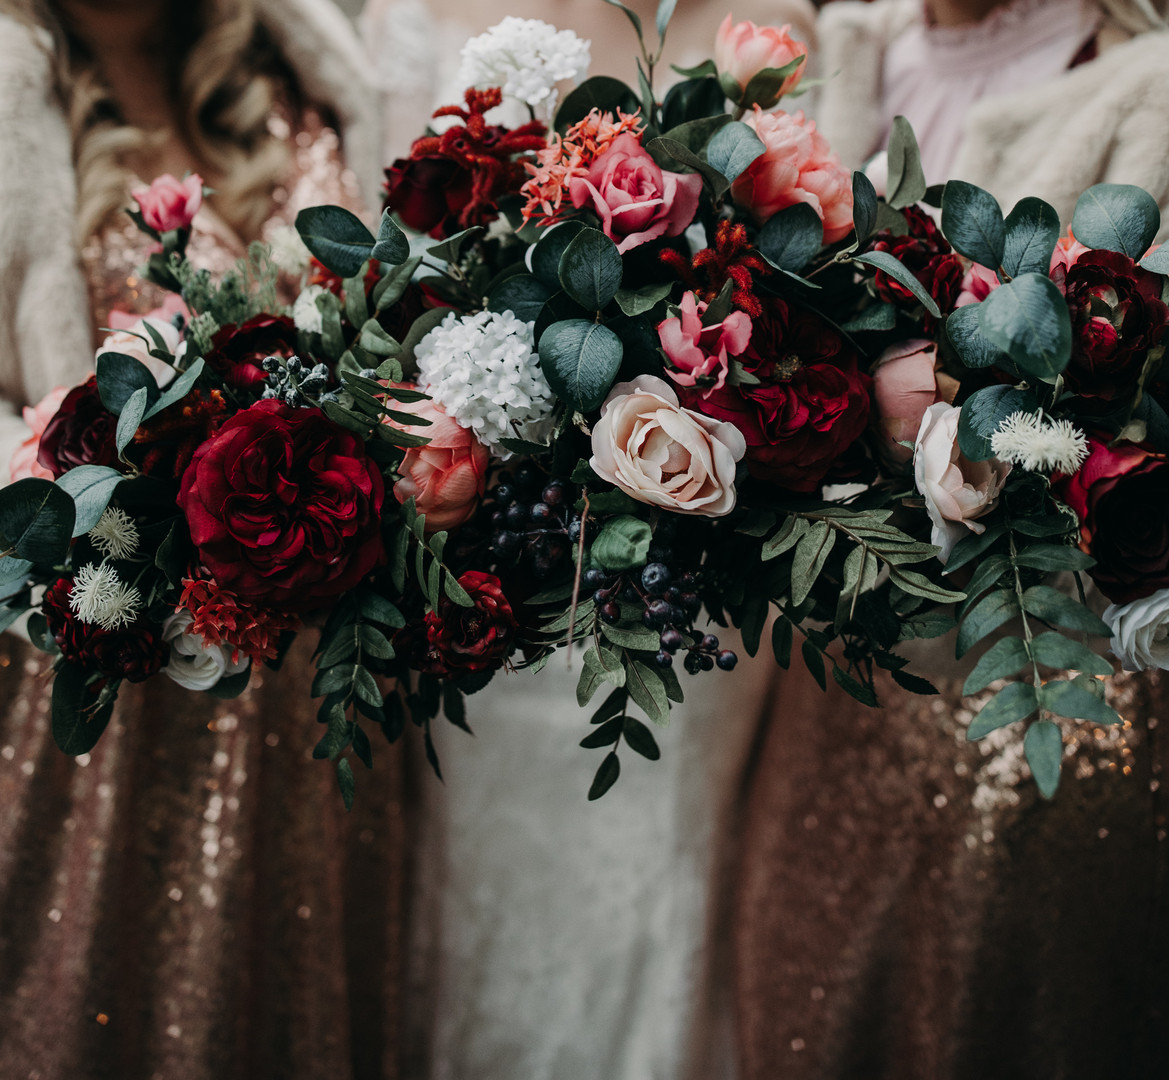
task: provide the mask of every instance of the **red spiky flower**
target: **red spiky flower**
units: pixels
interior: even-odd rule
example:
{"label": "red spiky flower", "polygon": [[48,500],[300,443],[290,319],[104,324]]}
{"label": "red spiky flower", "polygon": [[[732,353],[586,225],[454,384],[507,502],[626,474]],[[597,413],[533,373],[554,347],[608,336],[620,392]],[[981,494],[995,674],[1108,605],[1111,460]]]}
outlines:
{"label": "red spiky flower", "polygon": [[744,225],[724,220],[718,223],[714,246],[702,249],[688,262],[683,255],[672,249],[665,249],[659,256],[699,298],[708,303],[715,299],[728,280],[733,282],[732,304],[754,319],[762,313],[760,302],[752,291],[754,275],[767,272],[767,266],[750,242]]}

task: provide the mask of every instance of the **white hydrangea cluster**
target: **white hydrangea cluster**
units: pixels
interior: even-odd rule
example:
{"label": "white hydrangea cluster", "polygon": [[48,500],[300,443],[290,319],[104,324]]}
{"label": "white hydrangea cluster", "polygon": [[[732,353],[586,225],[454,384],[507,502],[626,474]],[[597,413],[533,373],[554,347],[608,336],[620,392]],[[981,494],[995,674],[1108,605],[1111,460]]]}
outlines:
{"label": "white hydrangea cluster", "polygon": [[567,78],[578,82],[587,72],[590,61],[590,41],[580,38],[570,30],[558,31],[554,26],[539,20],[509,16],[485,33],[470,39],[463,47],[457,81],[458,86],[474,86],[481,89],[498,86],[506,97],[513,98],[550,116],[556,105],[556,83]]}
{"label": "white hydrangea cluster", "polygon": [[1088,455],[1087,437],[1068,420],[1048,421],[1039,414],[1019,411],[1011,414],[1002,421],[991,437],[991,450],[1000,460],[1016,464],[1029,471],[1057,471],[1068,474],[1076,473]]}
{"label": "white hydrangea cluster", "polygon": [[325,293],[325,287],[318,285],[308,285],[298,296],[293,305],[292,316],[296,328],[305,332],[314,333],[321,333],[323,326],[323,318],[321,312],[316,303],[317,298]]}
{"label": "white hydrangea cluster", "polygon": [[494,455],[504,459],[511,455],[498,442],[505,437],[541,441],[549,430],[554,396],[540,368],[533,335],[533,323],[524,322],[511,313],[484,312],[460,317],[452,312],[420,341],[415,351],[419,385],[460,425],[471,430]]}
{"label": "white hydrangea cluster", "polygon": [[96,625],[107,631],[117,630],[129,625],[137,618],[141,601],[141,595],[138,589],[120,580],[115,570],[111,565],[104,563],[99,566],[87,564],[76,573],[70,597],[70,606],[81,622]]}

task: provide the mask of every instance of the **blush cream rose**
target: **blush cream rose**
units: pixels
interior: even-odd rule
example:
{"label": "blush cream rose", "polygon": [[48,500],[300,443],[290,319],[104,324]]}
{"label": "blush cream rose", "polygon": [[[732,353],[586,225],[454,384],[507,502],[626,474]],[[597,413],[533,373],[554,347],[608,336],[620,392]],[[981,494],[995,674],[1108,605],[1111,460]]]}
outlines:
{"label": "blush cream rose", "polygon": [[1160,589],[1152,594],[1123,605],[1111,605],[1105,609],[1102,618],[1112,628],[1111,650],[1126,670],[1169,669],[1169,589]]}
{"label": "blush cream rose", "polygon": [[593,429],[591,467],[597,474],[636,500],[678,513],[715,517],[728,514],[736,503],[735,481],[736,463],[744,457],[747,445],[741,432],[729,423],[717,421],[681,407],[673,389],[661,378],[644,375],[613,387],[601,410],[601,417]]}
{"label": "blush cream rose", "polygon": [[795,71],[785,79],[776,96],[781,96],[794,90],[805,72],[808,49],[790,36],[790,23],[778,28],[771,26],[758,26],[750,21],[734,23],[732,14],[728,13],[718,31],[715,42],[714,59],[719,73],[732,76],[741,89],[745,89],[753,76],[766,68],[779,69],[801,57],[803,61]]}

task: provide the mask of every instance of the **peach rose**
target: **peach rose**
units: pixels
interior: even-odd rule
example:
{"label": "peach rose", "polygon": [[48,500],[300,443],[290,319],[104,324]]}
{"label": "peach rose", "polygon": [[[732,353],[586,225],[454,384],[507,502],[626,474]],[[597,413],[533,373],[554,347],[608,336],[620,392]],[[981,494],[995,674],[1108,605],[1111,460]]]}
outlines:
{"label": "peach rose", "polygon": [[10,461],[10,476],[12,481],[33,477],[54,480],[54,474],[39,464],[37,459],[41,436],[50,420],[55,416],[72,387],[57,387],[49,392],[36,406],[23,408],[22,415],[31,432],[14,452]]}
{"label": "peach rose", "polygon": [[741,89],[745,89],[753,76],[767,68],[780,69],[800,57],[804,60],[792,75],[785,79],[776,97],[793,91],[806,71],[807,48],[790,36],[790,23],[778,28],[771,26],[760,27],[750,21],[734,23],[732,14],[728,13],[718,31],[715,42],[714,59],[719,72],[733,77]]}
{"label": "peach rose", "polygon": [[[151,355],[151,350],[156,348],[155,339],[147,330],[148,325],[157,333],[170,353],[174,355],[180,346],[181,334],[171,321],[149,315],[134,321],[129,327],[118,329],[105,337],[95,354],[95,360],[104,353],[113,352],[129,356],[139,361],[151,371],[160,386],[164,386],[175,377],[176,372],[169,364]],[[124,321],[121,319],[115,320],[113,316],[121,313],[111,313],[111,324]]]}
{"label": "peach rose", "polygon": [[920,427],[922,416],[929,407],[939,402],[952,402],[958,388],[957,380],[938,370],[937,344],[923,339],[914,339],[889,347],[878,359],[873,370],[873,392],[880,431],[884,437],[880,445],[881,452],[894,462],[903,463],[909,461],[913,451],[901,444],[914,441]]}
{"label": "peach rose", "polygon": [[982,533],[986,529],[977,519],[994,508],[1011,465],[994,459],[974,463],[963,456],[956,442],[960,408],[940,401],[925,410],[917,436],[914,452],[915,485],[924,499],[933,527],[930,541],[940,548],[939,560],[945,564],[954,546],[967,532]]}
{"label": "peach rose", "polygon": [[[392,402],[392,408],[432,421],[430,427],[401,425],[387,418],[387,423],[431,440],[426,446],[408,448],[398,470],[400,476],[392,490],[401,504],[413,496],[418,512],[426,515],[426,533],[432,533],[461,525],[471,517],[484,492],[489,458],[488,450],[469,429],[462,427],[431,399],[425,398],[414,402]],[[410,384],[400,384],[409,389],[416,389]]]}
{"label": "peach rose", "polygon": [[700,378],[714,381],[706,384],[709,390],[722,388],[729,369],[729,357],[741,354],[750,342],[752,327],[750,317],[742,311],[730,312],[723,321],[710,326],[702,326],[702,317],[709,305],[697,299],[696,294],[688,291],[683,296],[680,306],[680,317],[667,319],[658,325],[657,329],[662,348],[674,369],[666,369],[665,374],[678,385],[694,387]]}
{"label": "peach rose", "polygon": [[1085,245],[1076,240],[1069,226],[1066,235],[1060,237],[1053,251],[1049,272],[1054,272],[1057,267],[1062,267],[1065,273],[1076,263],[1081,256],[1091,250]]}
{"label": "peach rose", "polygon": [[730,190],[734,201],[750,210],[758,222],[763,223],[781,210],[798,202],[806,202],[814,208],[824,224],[824,243],[833,243],[847,235],[852,227],[852,197],[851,176],[812,121],[806,120],[802,111],[765,113],[758,106],[744,120],[764,143],[765,151],[735,181]]}
{"label": "peach rose", "polygon": [[736,463],[743,458],[747,447],[743,435],[731,424],[717,421],[681,407],[673,389],[663,379],[643,374],[632,381],[615,385],[601,408],[601,418],[593,428],[591,469],[636,500],[680,513],[716,517],[726,515],[734,508]]}
{"label": "peach rose", "polygon": [[147,226],[159,233],[188,227],[201,206],[203,198],[203,180],[198,174],[192,174],[180,181],[169,173],[155,178],[149,186],[141,186],[131,191],[132,196],[138,204],[143,219]]}
{"label": "peach rose", "polygon": [[696,211],[703,180],[699,174],[680,174],[662,170],[642,146],[636,136],[626,133],[615,138],[604,152],[598,155],[584,177],[576,176],[569,180],[569,196],[575,208],[591,208],[601,220],[602,231],[617,244],[620,254],[662,236],[678,236],[690,225]]}

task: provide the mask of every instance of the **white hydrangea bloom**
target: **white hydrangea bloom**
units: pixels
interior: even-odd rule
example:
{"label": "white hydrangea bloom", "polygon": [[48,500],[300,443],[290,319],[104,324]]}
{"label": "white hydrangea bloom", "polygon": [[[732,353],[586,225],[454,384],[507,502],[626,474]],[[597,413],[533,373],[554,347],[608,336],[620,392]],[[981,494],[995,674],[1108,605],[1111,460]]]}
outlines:
{"label": "white hydrangea bloom", "polygon": [[280,225],[273,230],[269,239],[272,260],[279,269],[291,275],[298,275],[304,272],[309,266],[311,254],[295,228],[290,225]]}
{"label": "white hydrangea bloom", "polygon": [[313,333],[321,333],[323,326],[322,315],[316,303],[317,298],[325,293],[325,287],[318,285],[309,285],[298,296],[293,306],[292,315],[295,326],[301,331]]}
{"label": "white hydrangea bloom", "polygon": [[1076,473],[1088,455],[1087,437],[1068,420],[1047,421],[1039,414],[1018,411],[1005,418],[991,436],[991,448],[996,457],[1030,471]]}
{"label": "white hydrangea bloom", "polygon": [[96,625],[105,630],[116,630],[127,626],[137,618],[141,597],[138,589],[121,581],[112,565],[104,563],[99,566],[87,564],[75,576],[69,604],[81,622]]}
{"label": "white hydrangea bloom", "polygon": [[459,424],[468,429],[500,459],[511,456],[497,441],[505,437],[541,441],[548,432],[554,396],[539,365],[533,334],[534,324],[522,321],[512,313],[485,312],[461,317],[452,312],[423,338],[415,350],[419,385]]}
{"label": "white hydrangea bloom", "polygon": [[208,690],[224,678],[244,672],[249,664],[249,657],[227,646],[208,643],[198,634],[188,632],[193,619],[190,611],[182,610],[163,621],[163,638],[170,646],[170,658],[163,671],[174,681],[185,688],[193,690]]}
{"label": "white hydrangea bloom", "polygon": [[107,507],[98,522],[88,534],[89,538],[96,548],[105,556],[117,559],[130,558],[137,550],[140,538],[136,523],[132,517],[119,508]]}
{"label": "white hydrangea bloom", "polygon": [[1104,610],[1102,617],[1112,630],[1111,650],[1126,670],[1169,669],[1169,589],[1161,589],[1150,595],[1123,605],[1111,605]]}
{"label": "white hydrangea bloom", "polygon": [[506,97],[513,98],[550,116],[556,105],[556,83],[564,79],[581,80],[587,72],[590,61],[590,41],[579,38],[572,30],[559,31],[553,26],[539,20],[508,16],[485,33],[470,39],[463,48],[457,82],[459,86],[500,87]]}

